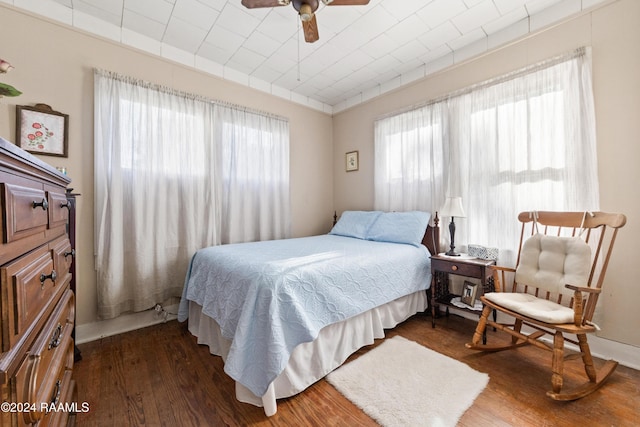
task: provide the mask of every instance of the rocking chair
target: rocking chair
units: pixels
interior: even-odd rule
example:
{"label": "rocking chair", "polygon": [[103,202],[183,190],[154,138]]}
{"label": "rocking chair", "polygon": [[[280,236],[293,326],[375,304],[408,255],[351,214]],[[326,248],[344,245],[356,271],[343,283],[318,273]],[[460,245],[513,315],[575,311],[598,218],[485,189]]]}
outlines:
{"label": "rocking chair", "polygon": [[[597,327],[592,321],[618,229],[625,225],[626,217],[622,214],[598,212],[524,212],[519,214],[518,219],[522,224],[519,250],[515,268],[493,267],[494,273],[495,292],[485,294],[481,298],[484,308],[471,343],[466,344],[467,348],[484,351],[497,351],[515,348],[530,344],[552,353],[552,389],[546,394],[554,400],[575,400],[583,397],[598,389],[617,367],[617,361],[609,360],[597,371],[592,358],[587,340],[587,334],[595,332]],[[563,391],[563,378],[564,360],[582,357],[588,382],[570,391]],[[488,326],[511,334],[511,343],[504,345],[481,345],[483,334]],[[511,316],[513,324],[500,323],[488,317],[494,311]],[[565,353],[565,341],[576,344],[580,353]],[[507,279],[513,280],[510,291],[504,289]],[[546,335],[553,335],[553,345],[546,339]],[[568,338],[564,335],[576,336],[577,340]]]}

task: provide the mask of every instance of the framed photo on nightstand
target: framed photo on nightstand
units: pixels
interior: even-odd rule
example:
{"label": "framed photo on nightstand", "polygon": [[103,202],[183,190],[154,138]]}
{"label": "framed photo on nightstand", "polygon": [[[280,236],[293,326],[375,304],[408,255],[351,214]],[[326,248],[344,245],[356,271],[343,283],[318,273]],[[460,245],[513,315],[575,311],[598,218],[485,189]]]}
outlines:
{"label": "framed photo on nightstand", "polygon": [[461,302],[468,305],[472,307],[474,306],[477,295],[478,284],[469,281],[465,281],[462,289]]}

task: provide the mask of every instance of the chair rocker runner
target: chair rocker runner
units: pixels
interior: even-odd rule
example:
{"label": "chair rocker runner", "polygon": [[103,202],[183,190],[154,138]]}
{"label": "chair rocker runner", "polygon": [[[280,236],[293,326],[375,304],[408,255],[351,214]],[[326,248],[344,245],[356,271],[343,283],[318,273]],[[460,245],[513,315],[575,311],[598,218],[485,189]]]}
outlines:
{"label": "chair rocker runner", "polygon": [[[626,224],[626,217],[622,214],[599,212],[521,212],[517,218],[521,223],[520,246],[515,268],[492,266],[495,291],[481,297],[484,308],[471,343],[466,344],[467,348],[484,351],[498,351],[515,348],[530,344],[552,353],[552,388],[546,395],[556,400],[573,400],[581,398],[595,391],[611,375],[619,363],[610,359],[596,371],[587,340],[587,334],[595,332],[597,328],[592,321],[618,230]],[[581,357],[589,381],[571,391],[563,390],[563,361]],[[482,345],[482,337],[485,330],[489,326],[511,335],[511,343],[504,345]],[[500,323],[488,318],[494,310],[513,317],[513,324]],[[565,353],[565,341],[575,344],[579,347],[579,353],[571,352]],[[509,278],[513,280],[510,292],[505,287]],[[544,339],[547,335],[553,336],[553,345]],[[531,328],[534,332],[523,332],[523,325]],[[568,338],[564,335],[577,336],[577,340]]]}

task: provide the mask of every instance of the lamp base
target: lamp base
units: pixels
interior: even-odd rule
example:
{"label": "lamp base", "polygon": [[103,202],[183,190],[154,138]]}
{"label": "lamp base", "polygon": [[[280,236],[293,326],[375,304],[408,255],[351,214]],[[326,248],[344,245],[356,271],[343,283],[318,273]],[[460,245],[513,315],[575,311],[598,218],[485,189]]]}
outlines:
{"label": "lamp base", "polygon": [[455,228],[454,218],[452,215],[451,220],[451,221],[449,225],[450,237],[450,247],[449,251],[446,252],[445,255],[454,257],[459,256],[460,256],[460,253],[455,252],[455,242],[454,244]]}

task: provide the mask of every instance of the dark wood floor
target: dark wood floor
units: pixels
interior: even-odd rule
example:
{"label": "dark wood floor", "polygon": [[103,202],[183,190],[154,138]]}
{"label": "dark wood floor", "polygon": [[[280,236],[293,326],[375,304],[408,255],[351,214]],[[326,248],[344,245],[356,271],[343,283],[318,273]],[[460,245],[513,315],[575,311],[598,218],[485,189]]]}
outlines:
{"label": "dark wood floor", "polygon": [[[207,347],[199,346],[183,324],[174,321],[80,345],[83,360],[76,364],[74,376],[78,384],[79,402],[89,402],[89,412],[77,414],[78,426],[375,426],[375,422],[322,379],[299,395],[279,401],[277,414],[267,419],[262,409],[238,402],[234,396],[234,384],[224,372],[221,358],[209,354]],[[490,383],[462,418],[459,426],[636,426],[640,424],[640,371],[620,366],[605,385],[593,394],[574,402],[555,402],[544,395],[550,384],[549,353],[530,347],[502,353],[477,353],[466,349],[463,344],[470,340],[476,322],[455,316],[438,319],[436,329],[431,328],[430,318],[420,313],[387,333],[389,337],[397,334],[464,362],[476,370],[490,374]],[[566,371],[571,378],[582,378],[578,362],[569,362]],[[502,333],[489,331],[489,340],[498,340]],[[379,339],[374,345],[361,349],[352,359],[379,344]]]}

